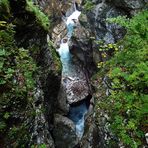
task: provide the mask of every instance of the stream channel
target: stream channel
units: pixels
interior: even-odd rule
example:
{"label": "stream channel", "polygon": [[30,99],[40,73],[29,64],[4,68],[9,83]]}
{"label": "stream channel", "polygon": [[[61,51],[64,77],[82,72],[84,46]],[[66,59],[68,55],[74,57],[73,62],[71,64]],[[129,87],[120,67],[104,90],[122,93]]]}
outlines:
{"label": "stream channel", "polygon": [[[67,28],[67,34],[65,39],[64,37],[61,41],[60,47],[61,48],[57,49],[58,54],[59,52],[61,63],[62,61],[62,78],[61,83],[69,83],[69,81],[67,82],[65,78],[67,78],[71,81],[76,80],[76,81],[81,83],[82,79],[77,72],[77,69],[75,65],[72,60],[72,56],[69,50],[69,42],[73,33],[74,29],[77,25],[79,16],[80,16],[81,12],[77,10],[75,4],[74,5],[75,10],[74,11],[70,16],[65,18],[65,24]],[[82,138],[84,131],[85,116],[88,110],[88,106],[85,97],[84,100],[81,100],[74,105],[71,102],[68,115],[68,118],[72,120],[74,123],[76,127],[76,134],[80,140]]]}

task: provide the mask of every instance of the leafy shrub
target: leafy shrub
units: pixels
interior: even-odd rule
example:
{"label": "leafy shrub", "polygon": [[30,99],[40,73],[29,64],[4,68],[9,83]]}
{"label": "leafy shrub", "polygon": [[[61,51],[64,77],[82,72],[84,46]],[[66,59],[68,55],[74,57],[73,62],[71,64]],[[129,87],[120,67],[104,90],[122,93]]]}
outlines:
{"label": "leafy shrub", "polygon": [[112,130],[126,146],[136,148],[145,143],[144,134],[148,132],[148,96],[147,92],[148,86],[148,26],[147,28],[148,20],[148,11],[143,11],[136,15],[131,19],[127,19],[126,17],[122,17],[114,18],[109,20],[110,22],[117,23],[121,25],[127,29],[127,33],[124,38],[124,39],[117,43],[119,47],[124,47],[120,50],[116,51],[114,56],[110,60],[105,63],[103,69],[106,74],[107,70],[107,75],[111,81],[111,87],[112,87],[110,91],[111,95],[102,103],[105,105],[99,105],[103,110],[107,110],[110,118],[109,121],[111,125],[110,127]]}

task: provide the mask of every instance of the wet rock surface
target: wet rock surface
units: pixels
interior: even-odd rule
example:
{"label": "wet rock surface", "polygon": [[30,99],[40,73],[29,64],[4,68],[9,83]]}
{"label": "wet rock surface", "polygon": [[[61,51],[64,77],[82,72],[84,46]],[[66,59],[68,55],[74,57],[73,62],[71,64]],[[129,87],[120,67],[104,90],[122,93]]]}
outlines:
{"label": "wet rock surface", "polygon": [[95,35],[95,38],[98,40],[103,40],[107,43],[113,43],[117,41],[119,39],[123,37],[125,33],[123,28],[118,26],[119,25],[113,25],[106,22],[106,20],[107,18],[116,17],[120,15],[125,15],[127,14],[123,11],[117,8],[116,7],[109,4],[104,1],[101,1],[103,2],[97,4],[93,10],[87,14],[89,22],[91,22],[90,24],[91,28]]}
{"label": "wet rock surface", "polygon": [[89,78],[95,70],[95,66],[93,60],[93,45],[91,39],[92,36],[90,28],[86,25],[88,25],[87,19],[85,14],[81,14],[79,24],[78,22],[77,28],[75,28],[71,41],[70,47],[70,51],[73,57],[74,61],[80,62],[82,66],[83,65],[85,73],[87,73],[87,79],[89,79]]}
{"label": "wet rock surface", "polygon": [[[85,78],[85,77],[84,73],[81,74],[83,74],[82,76],[79,72],[80,76],[81,77],[75,77],[67,76],[62,78],[62,84],[64,87],[67,98],[67,102],[68,104],[72,104],[80,101],[86,98],[89,94],[89,89],[87,81]],[[81,79],[82,77],[83,75],[83,79]]]}
{"label": "wet rock surface", "polygon": [[56,114],[54,118],[54,125],[55,127],[53,131],[53,136],[55,140],[55,144],[57,148],[72,148],[76,145],[78,144],[78,139],[76,135],[75,129],[75,125],[74,124],[69,118],[62,116],[58,114]]}
{"label": "wet rock surface", "polygon": [[65,23],[62,21],[61,23],[54,27],[52,34],[52,40],[56,48],[59,48],[60,44],[62,38],[66,37],[67,32]]}

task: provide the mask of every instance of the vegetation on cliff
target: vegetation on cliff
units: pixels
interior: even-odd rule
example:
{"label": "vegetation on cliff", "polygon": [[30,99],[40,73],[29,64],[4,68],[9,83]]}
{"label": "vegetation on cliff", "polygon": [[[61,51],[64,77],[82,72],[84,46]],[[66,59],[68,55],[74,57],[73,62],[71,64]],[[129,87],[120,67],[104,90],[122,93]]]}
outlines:
{"label": "vegetation on cliff", "polygon": [[44,31],[48,31],[49,25],[49,21],[47,16],[43,13],[41,11],[38,6],[35,6],[32,1],[27,0],[21,1],[23,5],[19,5],[20,1],[15,1],[17,5],[16,6],[17,10],[13,10],[11,6],[12,6],[11,1],[7,0],[0,0],[0,88],[1,92],[0,99],[0,147],[27,147],[30,142],[30,134],[29,132],[31,124],[30,123],[34,117],[35,113],[33,107],[35,82],[34,76],[37,71],[37,65],[33,57],[32,48],[31,46],[27,48],[20,47],[15,39],[16,35],[17,25],[21,26],[21,22],[19,17],[17,18],[14,14],[17,14],[18,6],[22,9],[22,13],[28,13],[35,18],[35,24],[40,27]]}
{"label": "vegetation on cliff", "polygon": [[[0,126],[0,133],[1,141],[4,137],[7,139],[9,139],[8,143],[14,142],[14,146],[20,145],[23,141],[24,145],[27,141],[28,135],[27,123],[25,121],[30,115],[28,111],[31,110],[30,106],[27,105],[32,103],[31,102],[33,98],[33,91],[34,85],[33,74],[34,70],[35,72],[36,66],[29,54],[28,50],[26,50],[22,48],[18,48],[15,43],[14,36],[15,31],[13,29],[13,25],[3,21],[0,21],[0,76],[0,87],[1,91],[0,108],[0,119],[1,117]],[[21,120],[20,117],[24,117]],[[19,124],[22,122],[24,124]]]}
{"label": "vegetation on cliff", "polygon": [[135,148],[145,144],[145,135],[148,131],[148,96],[147,92],[148,86],[148,26],[147,28],[148,20],[148,11],[142,11],[134,16],[133,18],[129,19],[125,17],[119,17],[114,19],[109,19],[110,22],[116,23],[121,25],[127,29],[127,33],[123,39],[118,42],[116,46],[111,44],[104,47],[110,46],[110,48],[114,49],[114,56],[108,61],[103,63],[99,63],[99,69],[102,65],[101,71],[98,73],[100,76],[101,73],[106,75],[110,81],[110,95],[105,99],[97,104],[97,108],[105,111],[109,116],[108,122],[110,123],[110,128],[115,135],[119,138],[124,145]]}
{"label": "vegetation on cliff", "polygon": [[[0,147],[27,147],[30,143],[31,135],[30,137],[31,123],[35,115],[34,107],[34,89],[36,86],[35,75],[38,70],[37,61],[38,56],[40,53],[41,45],[47,39],[39,40],[39,43],[34,43],[30,30],[34,28],[33,32],[43,30],[43,35],[46,36],[51,24],[47,16],[40,10],[39,6],[35,5],[33,0],[0,0],[0,88],[1,92],[0,97]],[[112,23],[116,23],[126,28],[127,33],[123,39],[116,44],[110,44],[106,45],[103,43],[99,49],[102,56],[106,57],[107,53],[103,52],[111,49],[112,51],[110,60],[98,64],[99,71],[96,80],[102,73],[102,79],[105,74],[108,80],[110,95],[101,101],[97,101],[97,109],[102,110],[109,115],[108,121],[110,125],[109,127],[112,132],[122,144],[128,147],[136,148],[145,144],[145,133],[148,133],[148,96],[147,92],[148,88],[148,26],[147,28],[148,20],[148,11],[142,11],[129,20],[125,17],[120,17],[108,20]],[[47,71],[54,70],[54,75],[61,73],[61,65],[59,59],[51,42],[49,40],[49,51],[52,57],[53,67],[45,67]],[[58,5],[63,6],[56,1],[52,0],[53,7],[51,7],[51,11],[53,19],[61,17],[62,13],[58,6]],[[27,44],[24,48],[16,40],[17,36],[15,32],[23,30],[21,35],[18,38],[22,35],[24,35],[22,40]],[[94,3],[89,0],[84,5],[85,11],[89,11],[94,7]],[[57,90],[50,92],[48,87],[49,96],[54,93],[57,94]],[[113,148],[115,141],[110,141],[109,145]],[[19,4],[12,9],[11,5],[15,3]],[[46,147],[44,143],[40,147]],[[26,27],[24,31],[22,27]],[[25,38],[30,37],[29,40]],[[31,147],[35,147],[34,145],[30,146]],[[37,32],[38,35],[41,32]],[[41,69],[39,72],[43,72]]]}
{"label": "vegetation on cliff", "polygon": [[35,5],[34,4],[32,0],[26,0],[26,10],[36,16],[36,22],[40,24],[38,25],[41,25],[44,29],[48,31],[49,27],[50,27],[50,23],[48,18],[49,17],[45,15],[39,8],[39,6]]}

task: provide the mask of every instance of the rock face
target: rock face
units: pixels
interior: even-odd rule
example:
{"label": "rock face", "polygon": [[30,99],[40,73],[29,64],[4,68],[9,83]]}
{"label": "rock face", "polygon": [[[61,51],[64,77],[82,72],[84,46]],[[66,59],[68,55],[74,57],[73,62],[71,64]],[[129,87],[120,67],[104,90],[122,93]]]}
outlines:
{"label": "rock face", "polygon": [[31,145],[34,144],[38,145],[43,144],[47,144],[45,145],[49,148],[54,148],[55,146],[54,147],[54,142],[51,136],[51,135],[48,130],[49,129],[48,122],[47,123],[45,115],[42,111],[44,107],[42,103],[38,103],[41,102],[43,102],[44,97],[43,95],[43,91],[41,89],[37,88],[36,87],[35,96],[34,94],[35,100],[34,105],[33,107],[36,113],[36,115],[33,123],[32,124],[32,128],[30,130],[31,134],[32,132],[30,143]]}
{"label": "rock face", "polygon": [[127,14],[123,11],[115,7],[115,6],[108,3],[105,0],[101,2],[96,4],[92,11],[87,14],[89,22],[90,22],[91,28],[94,34],[95,34],[95,38],[98,40],[103,40],[107,43],[113,43],[117,41],[118,39],[122,38],[125,32],[122,30],[124,29],[116,25],[107,24],[106,19],[112,17],[116,17],[120,15],[124,15]]}
{"label": "rock face", "polygon": [[126,0],[120,1],[122,0],[116,0],[112,1],[114,0],[108,0],[112,2],[113,2],[115,6],[120,7],[126,9],[126,8],[131,9],[139,9],[144,7],[145,2],[142,0],[129,0],[131,1]]}
{"label": "rock face", "polygon": [[89,27],[88,26],[88,21],[85,14],[82,14],[80,17],[80,21],[74,31],[72,38],[71,46],[70,47],[70,51],[73,56],[73,57],[75,61],[79,61],[83,66],[85,70],[86,74],[87,72],[87,77],[90,77],[95,69],[95,66],[93,60],[93,45],[91,39],[91,31]]}
{"label": "rock face", "polygon": [[[96,40],[99,41],[103,40],[107,44],[111,43],[115,43],[119,40],[123,38],[126,32],[127,31],[123,28],[117,25],[113,24],[107,22],[106,19],[109,18],[126,15],[130,17],[143,8],[146,3],[146,1],[142,0],[93,0],[92,3],[94,4],[91,10],[85,12],[81,18],[80,17],[80,22],[83,26],[85,30],[85,32],[89,31],[90,36],[88,37],[92,37]],[[95,112],[94,116],[91,118],[95,119],[95,115],[97,117],[97,121],[99,121],[98,125],[92,128],[88,126],[86,130],[90,130],[88,136],[86,131],[82,141],[82,146],[91,148],[89,147],[99,148],[99,147],[103,148],[107,148],[110,146],[106,144],[111,140],[115,141],[115,143],[114,147],[121,147],[122,145],[114,135],[109,131],[108,126],[108,122],[107,122],[109,118],[106,114],[106,113],[96,109],[94,112]],[[104,61],[101,56],[99,50],[98,51],[99,44],[94,44],[94,43],[90,41],[91,47],[88,44],[83,36],[82,36],[78,38],[76,36],[74,39],[74,44],[79,45],[79,47],[82,51],[83,55],[87,53],[87,55],[91,57],[90,60],[97,64],[99,62]],[[104,84],[102,82],[102,78],[100,78],[100,80],[96,82],[94,81],[93,80],[92,85],[98,89],[96,94],[94,93],[95,98],[97,99],[97,102],[102,101],[102,103],[106,96],[108,94],[106,93],[109,88],[105,88]],[[78,55],[79,53],[75,55],[77,56],[76,57],[81,60],[81,56]],[[86,44],[88,46],[82,46],[81,42]],[[86,137],[91,141],[88,142],[86,141]],[[83,3],[84,5],[86,1],[84,0]],[[87,124],[90,122],[88,121],[85,123]],[[79,39],[83,37],[83,40]],[[90,140],[92,137],[93,141]],[[95,129],[94,131],[93,133],[93,129]],[[83,9],[83,4],[82,7]]]}
{"label": "rock face", "polygon": [[74,124],[69,118],[56,114],[54,118],[54,125],[55,127],[53,131],[53,135],[55,140],[55,144],[57,148],[72,148],[78,144],[78,139],[76,135],[75,129],[75,125]]}
{"label": "rock face", "polygon": [[94,34],[96,39],[98,40],[102,39],[103,40],[107,43],[113,43],[120,39],[124,36],[125,32],[123,28],[119,26],[114,24],[110,24],[106,22],[106,20],[107,18],[116,17],[120,15],[125,15],[130,16],[135,12],[133,11],[137,12],[139,9],[143,8],[146,3],[144,0],[129,0],[131,1],[125,0],[101,0],[99,1],[93,1],[94,5],[93,9],[86,13],[89,24],[91,26],[91,30]]}
{"label": "rock face", "polygon": [[52,40],[56,48],[59,48],[60,44],[62,38],[66,37],[67,32],[65,23],[62,21],[62,22],[55,26],[54,27],[52,33]]}
{"label": "rock face", "polygon": [[57,101],[57,91],[59,90],[60,86],[60,72],[61,72],[59,68],[55,68],[57,67],[57,63],[55,63],[55,55],[58,60],[58,56],[55,54],[53,54],[53,50],[50,49],[48,45],[47,40],[47,31],[46,31],[38,24],[36,24],[36,22],[34,14],[30,13],[28,13],[25,9],[25,0],[21,1],[15,1],[10,3],[14,19],[20,20],[16,23],[16,28],[15,26],[16,31],[15,38],[17,42],[19,47],[29,48],[30,50],[30,54],[33,58],[36,63],[37,63],[38,69],[37,73],[33,76],[36,82],[36,88],[34,94],[33,111],[35,111],[35,116],[31,118],[33,119],[28,119],[28,124],[31,125],[30,130],[31,139],[30,141],[30,145],[37,145],[44,144],[48,147],[50,148],[54,148],[54,142],[52,137],[51,136],[50,131],[52,126],[53,116],[54,113],[56,108],[55,108]]}

